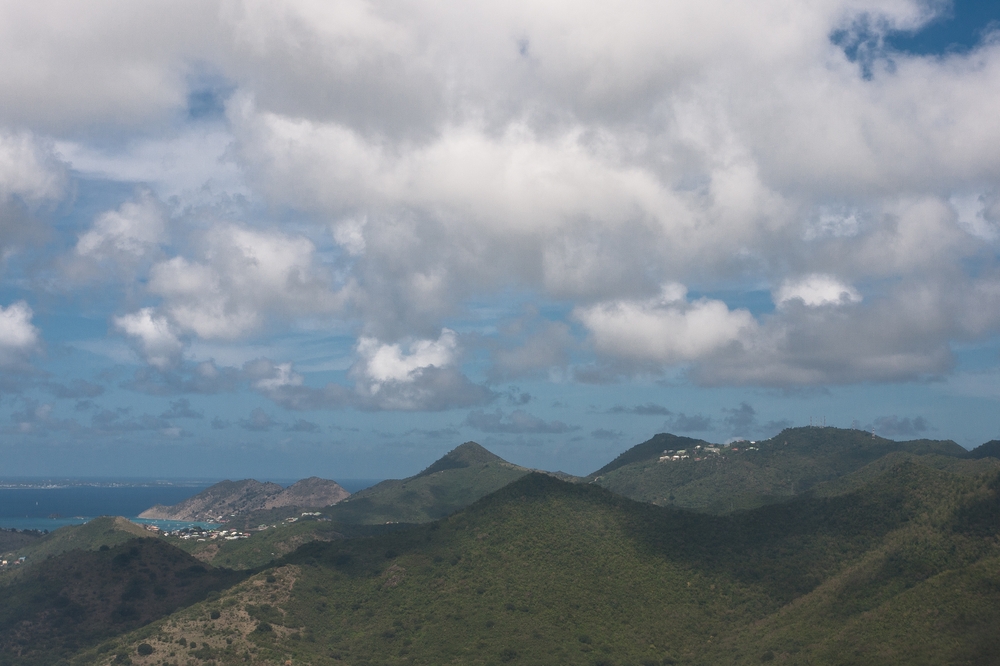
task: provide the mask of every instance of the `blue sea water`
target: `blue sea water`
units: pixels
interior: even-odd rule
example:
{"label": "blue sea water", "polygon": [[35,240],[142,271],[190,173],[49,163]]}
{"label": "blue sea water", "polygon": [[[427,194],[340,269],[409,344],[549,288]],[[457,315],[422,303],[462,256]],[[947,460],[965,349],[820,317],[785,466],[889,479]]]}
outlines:
{"label": "blue sea water", "polygon": [[154,485],[146,486],[68,485],[57,487],[30,487],[0,488],[0,528],[53,530],[66,525],[83,523],[93,517],[104,515],[114,515],[132,518],[155,504],[173,505],[202,491],[211,483],[194,485]]}
{"label": "blue sea water", "polygon": [[[156,504],[173,505],[199,493],[213,482],[174,484],[133,484],[103,480],[84,485],[77,481],[70,480],[48,484],[35,484],[42,487],[0,487],[0,528],[44,530],[52,531],[66,525],[81,524],[96,516],[107,515],[123,516],[144,523],[154,524],[164,529],[175,529],[196,524],[209,528],[211,523],[192,523],[177,521],[144,520],[135,518],[138,514]],[[378,483],[378,479],[346,479],[340,484],[351,493]]]}

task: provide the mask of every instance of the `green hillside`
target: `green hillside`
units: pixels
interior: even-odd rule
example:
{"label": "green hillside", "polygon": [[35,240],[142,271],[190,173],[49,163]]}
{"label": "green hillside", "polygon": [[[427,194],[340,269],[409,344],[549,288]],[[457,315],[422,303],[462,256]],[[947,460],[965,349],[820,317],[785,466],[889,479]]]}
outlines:
{"label": "green hillside", "polygon": [[141,626],[235,584],[243,577],[230,571],[210,569],[185,553],[156,538],[133,539],[113,547],[103,546],[95,550],[75,550],[45,559],[0,586],[0,664],[55,664],[77,651],[106,638]]}
{"label": "green hillside", "polygon": [[409,523],[423,523],[444,517],[503,487],[527,473],[527,469],[507,462],[474,442],[467,442],[454,449],[417,475],[400,480],[388,480],[354,494],[334,506],[326,508],[324,512],[336,522],[364,524]]}
{"label": "green hillside", "polygon": [[[746,512],[715,516],[630,501],[593,485],[571,484],[533,473],[443,520],[387,535],[304,545],[275,567],[228,591],[104,646],[105,652],[81,653],[75,664],[109,663],[106,655],[127,652],[135,664],[186,662],[282,664],[577,664],[940,663],[994,663],[998,657],[994,628],[1000,619],[1000,584],[997,575],[1000,474],[969,476],[902,459],[853,491],[831,497],[805,496]],[[136,653],[141,642],[150,647],[149,656]]]}
{"label": "green hillside", "polygon": [[972,450],[968,454],[970,458],[979,459],[989,457],[996,458],[1000,458],[1000,440],[992,440],[979,446]]}
{"label": "green hillside", "polygon": [[[717,513],[748,509],[787,499],[804,492],[823,482],[828,482],[849,474],[891,453],[900,452],[918,456],[936,456],[958,461],[967,457],[968,452],[953,441],[919,440],[902,443],[874,436],[863,431],[821,427],[788,428],[772,439],[756,442],[738,442],[715,453],[705,452],[706,442],[664,435],[660,435],[623,453],[614,463],[591,475],[594,482],[618,494],[641,501]],[[689,457],[682,460],[659,462],[663,450],[687,448]]]}

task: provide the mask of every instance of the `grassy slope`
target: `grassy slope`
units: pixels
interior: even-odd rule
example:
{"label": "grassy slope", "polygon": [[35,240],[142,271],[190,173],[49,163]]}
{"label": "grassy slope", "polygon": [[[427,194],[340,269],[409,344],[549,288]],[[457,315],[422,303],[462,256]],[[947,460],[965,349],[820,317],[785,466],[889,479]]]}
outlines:
{"label": "grassy slope", "polygon": [[43,535],[39,532],[33,531],[22,531],[11,529],[0,529],[0,559],[14,559],[20,555],[20,551],[41,539]]}
{"label": "grassy slope", "polygon": [[[155,655],[135,663],[156,663],[181,637],[199,635],[217,664],[251,663],[392,664],[482,663],[555,664],[759,663],[770,659],[792,663],[953,663],[994,655],[993,624],[1000,599],[995,570],[999,480],[951,473],[902,460],[866,485],[834,497],[808,497],[727,516],[697,514],[632,502],[595,487],[566,484],[541,475],[529,475],[443,521],[375,538],[308,544],[289,556],[268,584],[264,573],[218,600],[195,606],[125,639],[121,645],[132,652],[139,640],[157,640]],[[80,663],[105,663],[93,653],[81,656]],[[213,608],[221,614],[216,625],[204,620]],[[252,630],[263,620],[272,631]]]}
{"label": "grassy slope", "polygon": [[928,505],[864,556],[811,592],[769,617],[727,638],[706,660],[717,664],[746,663],[757,657],[774,658],[780,663],[865,664],[901,663],[912,664],[983,664],[1000,662],[1000,638],[994,629],[1000,624],[1000,564],[997,531],[1000,521],[1000,476],[994,474],[959,483],[944,473],[926,475],[911,492],[937,498]]}
{"label": "grassy slope", "polygon": [[708,456],[702,461],[689,460],[665,463],[658,462],[659,448],[650,445],[655,439],[633,448],[646,447],[649,456],[593,476],[597,483],[619,494],[641,501],[718,513],[748,509],[787,499],[819,484],[847,475],[888,454],[901,451],[916,455],[932,455],[960,459],[968,453],[954,442],[923,440],[900,442],[878,438],[862,431],[810,427],[788,429],[772,439],[756,443],[757,451],[748,450],[745,443],[737,446],[739,452],[726,449],[720,456]]}

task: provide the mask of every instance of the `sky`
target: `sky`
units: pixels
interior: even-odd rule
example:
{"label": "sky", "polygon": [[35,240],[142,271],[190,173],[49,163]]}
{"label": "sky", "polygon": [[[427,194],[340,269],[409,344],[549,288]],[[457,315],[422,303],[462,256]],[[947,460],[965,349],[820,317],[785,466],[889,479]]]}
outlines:
{"label": "sky", "polygon": [[235,478],[384,478],[411,475],[463,441],[474,440],[516,464],[585,475],[659,431],[723,442],[771,437],[785,427],[815,424],[862,428],[893,439],[952,439],[968,449],[1000,436],[1000,9],[995,2],[887,0],[624,2],[368,2],[361,0],[8,1],[0,3],[0,476],[101,476]]}

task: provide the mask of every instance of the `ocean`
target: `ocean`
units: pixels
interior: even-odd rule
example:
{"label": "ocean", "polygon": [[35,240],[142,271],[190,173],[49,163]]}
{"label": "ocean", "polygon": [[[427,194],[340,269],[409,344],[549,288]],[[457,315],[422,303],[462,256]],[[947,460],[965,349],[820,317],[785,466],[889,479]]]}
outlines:
{"label": "ocean", "polygon": [[[77,480],[27,481],[23,480],[0,480],[0,528],[43,530],[52,531],[65,525],[80,524],[100,515],[113,515],[135,518],[138,514],[156,504],[173,505],[195,495],[214,483],[210,481],[174,483],[142,483],[131,480],[114,480],[104,479],[85,482]],[[339,483],[348,491],[354,492],[378,483],[377,479],[347,479]],[[180,523],[173,521],[138,521],[152,523],[162,527],[175,528],[187,525],[198,524],[208,527],[210,523]]]}

